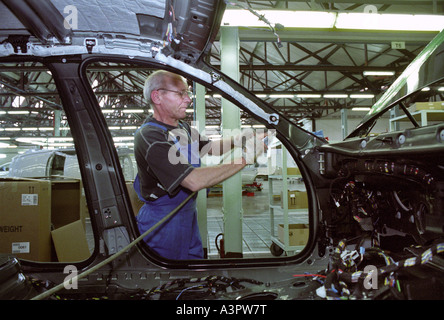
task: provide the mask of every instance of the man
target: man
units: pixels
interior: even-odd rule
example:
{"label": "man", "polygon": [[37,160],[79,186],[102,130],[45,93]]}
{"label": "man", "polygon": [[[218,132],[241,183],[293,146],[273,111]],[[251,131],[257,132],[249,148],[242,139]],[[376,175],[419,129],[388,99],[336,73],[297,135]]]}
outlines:
{"label": "man", "polygon": [[[139,230],[141,235],[178,206],[192,193],[218,184],[240,171],[247,164],[244,158],[237,159],[231,162],[209,167],[200,167],[200,156],[205,153],[219,155],[224,151],[231,150],[238,138],[242,140],[242,135],[232,139],[227,139],[211,142],[206,139],[201,138],[199,134],[186,123],[182,121],[191,102],[187,81],[182,76],[163,70],[159,70],[150,75],[145,82],[144,95],[153,110],[153,115],[148,118],[137,132],[135,136],[135,153],[138,169],[138,176],[135,182],[135,188],[141,198],[145,203],[139,212],[137,218]],[[202,243],[197,223],[197,214],[195,197],[193,197],[171,218],[152,232],[144,239],[150,248],[165,258],[174,259],[198,259],[203,258],[203,252]],[[263,150],[264,146],[259,144],[259,150]]]}

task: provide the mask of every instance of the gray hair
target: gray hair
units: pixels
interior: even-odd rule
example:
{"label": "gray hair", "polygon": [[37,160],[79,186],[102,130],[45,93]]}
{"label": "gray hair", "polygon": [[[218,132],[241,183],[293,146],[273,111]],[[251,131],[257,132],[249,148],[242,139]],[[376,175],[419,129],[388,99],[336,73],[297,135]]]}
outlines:
{"label": "gray hair", "polygon": [[160,88],[165,88],[168,82],[169,83],[179,82],[178,81],[187,83],[186,79],[180,75],[164,70],[157,70],[148,76],[145,82],[143,91],[144,97],[147,101],[150,106],[154,105],[151,99],[151,92]]}

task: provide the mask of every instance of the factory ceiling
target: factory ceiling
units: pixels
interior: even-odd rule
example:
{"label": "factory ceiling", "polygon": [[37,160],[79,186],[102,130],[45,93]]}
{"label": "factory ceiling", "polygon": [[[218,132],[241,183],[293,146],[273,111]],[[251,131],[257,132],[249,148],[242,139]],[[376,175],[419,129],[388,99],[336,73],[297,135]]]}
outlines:
{"label": "factory ceiling", "polygon": [[[316,120],[322,117],[336,117],[342,109],[350,110],[349,116],[353,117],[352,107],[370,107],[413,59],[437,33],[432,31],[424,32],[349,30],[327,29],[308,29],[286,28],[284,22],[270,21],[269,27],[239,27],[239,61],[240,81],[244,86],[295,121],[306,119]],[[62,110],[50,73],[44,66],[32,63],[10,64],[0,65],[0,110],[10,111],[19,104],[22,110],[32,112],[35,107],[40,109],[38,116],[30,117],[29,126],[52,126],[58,117],[57,110]],[[226,1],[228,10],[235,9],[247,11],[253,15],[263,9],[307,11],[392,13],[401,14],[428,14],[443,15],[444,1],[415,0],[379,1],[348,0],[332,1],[315,0],[309,1]],[[142,97],[143,81],[150,71],[131,66],[97,63],[89,67],[87,73],[102,108],[112,108],[116,111],[126,108],[139,108],[147,105]],[[139,126],[148,114],[144,113],[126,113],[124,117],[105,113],[109,127],[126,125]],[[207,125],[220,125],[220,99],[207,92],[206,106],[207,110]],[[212,46],[207,62],[215,66],[221,66],[221,47],[219,36]],[[25,115],[3,112],[0,116],[2,128],[20,120]],[[373,76],[363,74],[368,71],[392,71],[393,75]],[[2,134],[33,135],[32,130]],[[327,94],[341,94],[347,97],[327,98]],[[244,124],[253,124],[252,120],[246,116],[242,119]],[[283,99],[276,94],[285,95]],[[362,112],[356,115],[362,117]]]}

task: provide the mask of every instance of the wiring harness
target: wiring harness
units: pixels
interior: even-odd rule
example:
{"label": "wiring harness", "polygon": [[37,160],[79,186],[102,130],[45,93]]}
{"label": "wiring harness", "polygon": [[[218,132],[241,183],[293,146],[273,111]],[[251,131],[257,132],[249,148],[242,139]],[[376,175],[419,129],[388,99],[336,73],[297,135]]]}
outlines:
{"label": "wiring harness", "polygon": [[[206,277],[194,278],[181,278],[173,280],[155,287],[149,290],[123,288],[116,285],[107,285],[105,292],[98,291],[92,286],[89,293],[85,292],[80,294],[67,292],[60,294],[54,293],[48,298],[51,300],[113,300],[117,299],[132,300],[186,300],[197,299],[204,300],[217,299],[220,294],[230,293],[245,289],[247,284],[256,285],[262,285],[262,282],[251,279],[239,279],[232,277],[228,277],[212,275]],[[48,281],[42,281],[37,279],[29,278],[29,281],[38,292],[44,292],[53,288],[55,285]]]}
{"label": "wiring harness", "polygon": [[[325,275],[323,286],[318,289],[317,293],[320,297],[333,300],[364,299],[375,297],[378,293],[378,289],[389,289],[394,297],[401,299],[405,298],[401,293],[401,287],[400,282],[397,276],[398,271],[405,268],[424,265],[430,263],[433,257],[444,252],[444,243],[439,243],[431,246],[426,249],[419,255],[396,261],[384,251],[376,247],[365,249],[361,247],[357,250],[350,251],[346,249],[347,242],[342,239],[338,244],[333,254],[330,259],[329,267]],[[378,265],[382,259],[382,266],[376,266],[365,262],[370,261],[379,261]]]}
{"label": "wiring harness", "polygon": [[241,283],[247,283],[255,285],[259,285],[263,283],[252,279],[239,279],[231,277],[217,276],[213,275],[211,276],[196,278],[184,278],[174,280],[151,289],[147,293],[146,298],[151,300],[162,300],[166,299],[171,300],[200,299],[208,299],[212,297],[215,298],[217,293],[226,293],[247,288]]}

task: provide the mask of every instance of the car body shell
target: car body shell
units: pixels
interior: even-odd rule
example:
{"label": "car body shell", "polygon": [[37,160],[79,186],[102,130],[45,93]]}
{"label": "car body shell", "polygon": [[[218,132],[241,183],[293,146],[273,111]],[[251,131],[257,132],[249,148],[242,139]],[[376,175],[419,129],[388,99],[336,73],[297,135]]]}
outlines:
{"label": "car body shell", "polygon": [[[211,275],[225,275],[235,278],[249,277],[271,284],[267,289],[262,287],[253,292],[269,292],[281,297],[291,294],[291,285],[282,285],[293,275],[295,270],[312,271],[326,268],[334,245],[343,237],[354,235],[355,231],[335,224],[338,216],[342,215],[338,208],[346,206],[337,199],[337,207],[332,200],[332,186],[339,181],[337,196],[346,188],[346,175],[360,185],[365,185],[369,193],[379,192],[392,201],[396,189],[389,186],[404,183],[403,191],[408,195],[419,189],[418,198],[432,208],[421,219],[422,226],[419,234],[417,224],[411,226],[407,220],[398,221],[391,216],[397,212],[389,212],[386,217],[381,216],[386,230],[412,235],[423,243],[443,233],[444,217],[438,210],[444,201],[441,192],[423,185],[424,174],[431,174],[441,187],[444,180],[442,159],[444,152],[444,125],[440,124],[424,128],[416,128],[403,132],[391,132],[375,137],[367,135],[374,121],[381,114],[427,85],[442,81],[444,74],[442,63],[444,33],[440,33],[374,107],[359,126],[343,142],[331,143],[300,127],[227,76],[205,62],[205,58],[216,35],[225,5],[224,1],[168,1],[178,20],[175,31],[182,36],[174,40],[164,40],[164,34],[168,32],[170,8],[163,1],[135,2],[124,10],[122,1],[107,1],[104,7],[110,16],[103,15],[91,4],[79,1],[77,9],[82,12],[84,4],[90,13],[81,17],[91,29],[64,28],[63,10],[72,2],[60,1],[2,1],[1,14],[10,13],[3,21],[9,21],[15,29],[16,42],[6,41],[0,48],[0,59],[4,62],[31,60],[44,63],[50,69],[56,84],[76,142],[76,149],[95,237],[96,246],[90,258],[75,265],[81,271],[94,270],[86,280],[90,286],[103,287],[105,274],[113,274],[114,286],[129,288],[151,288],[170,280],[186,277],[199,278]],[[85,68],[90,63],[103,60],[113,62],[126,62],[174,71],[217,92],[271,130],[275,130],[277,137],[296,161],[307,189],[309,212],[309,235],[306,247],[295,256],[247,260],[235,259],[207,261],[169,261],[155,255],[140,242],[123,253],[118,251],[137,239],[138,233],[119,161],[119,157],[94,95],[85,76]],[[24,261],[22,266],[26,273],[58,284],[63,280],[63,264],[49,264]],[[403,174],[402,169],[412,165],[425,172],[420,178]],[[132,12],[149,12],[151,4],[157,14],[139,14],[128,21],[126,15]],[[413,73],[420,75],[414,87],[407,86],[407,78]],[[380,171],[385,164],[393,165],[394,170],[388,173]],[[98,269],[94,268],[113,255],[114,259]],[[1,33],[6,40],[5,23],[0,23]],[[223,294],[219,298],[234,299],[237,295]],[[384,187],[381,192],[378,188],[378,181],[383,181]],[[132,30],[131,25],[137,26],[137,33]],[[405,140],[399,144],[400,134]]]}

